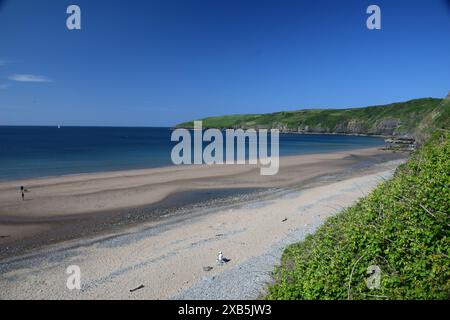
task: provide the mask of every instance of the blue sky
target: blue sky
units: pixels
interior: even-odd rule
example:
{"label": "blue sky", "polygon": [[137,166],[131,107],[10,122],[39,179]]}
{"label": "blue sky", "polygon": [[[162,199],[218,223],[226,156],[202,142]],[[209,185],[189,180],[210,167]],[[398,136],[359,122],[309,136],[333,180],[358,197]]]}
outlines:
{"label": "blue sky", "polygon": [[[48,125],[169,126],[182,121],[213,115],[241,113],[257,113],[317,107],[329,108],[354,107],[395,102],[421,97],[444,97],[450,88],[450,0],[409,1],[403,0],[378,1],[348,0],[344,1],[232,0],[109,0],[0,0],[0,125]],[[82,31],[69,31],[66,27],[66,8],[71,4],[80,5],[82,13]],[[380,5],[382,14],[382,29],[370,31],[366,27],[366,8],[371,4]]]}

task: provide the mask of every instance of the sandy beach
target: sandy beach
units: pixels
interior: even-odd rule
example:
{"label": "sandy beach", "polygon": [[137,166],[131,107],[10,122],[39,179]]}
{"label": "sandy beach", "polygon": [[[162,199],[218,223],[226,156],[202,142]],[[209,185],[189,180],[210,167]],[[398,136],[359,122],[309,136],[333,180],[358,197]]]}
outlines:
{"label": "sandy beach", "polygon": [[[343,173],[393,159],[402,158],[404,154],[395,154],[373,148],[332,153],[282,157],[280,161],[280,172],[275,176],[262,176],[257,166],[246,165],[186,166],[176,166],[152,169],[123,171],[6,182],[0,183],[0,257],[15,254],[15,247],[21,250],[45,244],[86,236],[107,229],[154,220],[170,214],[180,207],[223,196],[235,201],[233,197],[258,190],[271,193],[271,189],[295,187],[300,186],[324,176]],[[19,186],[24,186],[28,190],[22,202]]]}
{"label": "sandy beach", "polygon": [[[270,281],[269,272],[279,257],[284,246],[301,239],[323,222],[326,217],[334,214],[367,193],[382,180],[389,177],[406,156],[375,149],[363,149],[342,152],[286,157],[281,159],[280,173],[274,177],[260,176],[257,166],[190,166],[91,174],[0,183],[0,190],[0,273],[1,299],[21,298],[32,299],[97,299],[238,298],[257,298],[266,281]],[[66,287],[66,268],[70,265],[79,265],[82,271],[82,290],[69,291]],[[216,265],[215,258],[220,249],[231,261],[225,265]],[[238,287],[235,291],[220,292],[215,286],[230,282]],[[21,184],[31,191],[26,194],[26,201],[21,200],[18,188]],[[195,201],[205,198],[205,192],[209,192],[211,199],[198,206]],[[225,201],[215,201],[216,195],[222,195]],[[130,294],[130,290],[143,285],[141,289]],[[213,267],[208,272],[203,267]]]}

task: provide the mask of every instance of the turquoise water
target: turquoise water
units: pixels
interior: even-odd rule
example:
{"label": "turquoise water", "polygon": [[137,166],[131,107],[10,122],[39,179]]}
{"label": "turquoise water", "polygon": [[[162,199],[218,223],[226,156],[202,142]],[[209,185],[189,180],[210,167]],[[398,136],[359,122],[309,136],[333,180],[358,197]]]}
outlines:
{"label": "turquoise water", "polygon": [[[109,127],[63,127],[59,129],[55,127],[0,127],[0,180],[9,180],[108,171],[158,167],[172,165],[171,158],[171,151],[176,142],[171,142],[171,128],[131,128]],[[373,137],[330,135],[314,135],[280,134],[280,155],[293,155],[313,153],[323,153],[344,150],[382,146],[384,142],[383,138]]]}

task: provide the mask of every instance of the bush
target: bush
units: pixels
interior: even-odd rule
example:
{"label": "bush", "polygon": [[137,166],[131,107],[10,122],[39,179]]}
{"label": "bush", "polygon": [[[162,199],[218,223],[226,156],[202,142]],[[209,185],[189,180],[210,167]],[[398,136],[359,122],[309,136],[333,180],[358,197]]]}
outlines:
{"label": "bush", "polygon": [[[371,194],[343,212],[329,219],[314,234],[307,237],[303,242],[289,246],[284,252],[280,266],[275,271],[275,283],[269,289],[268,299],[446,299],[450,298],[450,149],[450,134],[444,130],[439,130],[407,163],[398,168],[392,179],[379,185]],[[381,271],[381,280],[379,288],[370,290],[366,283],[368,276],[368,266],[377,265]]]}

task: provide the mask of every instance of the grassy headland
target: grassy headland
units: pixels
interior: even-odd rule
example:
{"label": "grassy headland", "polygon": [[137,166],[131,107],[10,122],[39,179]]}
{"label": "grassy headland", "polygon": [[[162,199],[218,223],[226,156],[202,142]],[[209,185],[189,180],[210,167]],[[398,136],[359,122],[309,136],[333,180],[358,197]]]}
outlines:
{"label": "grassy headland", "polygon": [[[360,108],[338,109],[312,109],[266,114],[232,115],[213,117],[202,119],[204,128],[244,128],[269,129],[274,128],[279,129],[283,132],[317,133],[359,134],[391,136],[406,136],[414,138],[420,134],[418,129],[436,113],[440,112],[443,107],[443,99],[425,98],[380,106],[375,106]],[[177,124],[177,127],[193,128],[193,121]]]}

